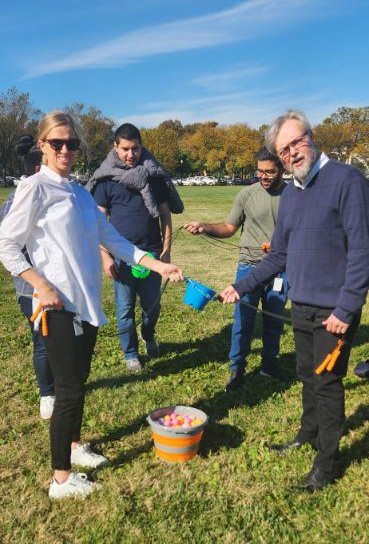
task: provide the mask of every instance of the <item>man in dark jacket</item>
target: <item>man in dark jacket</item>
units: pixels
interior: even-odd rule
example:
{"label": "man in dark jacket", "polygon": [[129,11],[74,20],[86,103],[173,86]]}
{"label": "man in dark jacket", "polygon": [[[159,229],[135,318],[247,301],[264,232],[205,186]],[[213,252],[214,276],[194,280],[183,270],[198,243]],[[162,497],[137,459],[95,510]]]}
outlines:
{"label": "man in dark jacket", "polygon": [[[107,216],[118,232],[141,249],[152,253],[155,258],[159,258],[165,262],[170,262],[171,236],[172,232],[170,207],[171,187],[168,174],[155,159],[142,145],[140,131],[133,125],[127,123],[120,126],[115,133],[114,147],[90,181],[90,189],[98,205]],[[117,319],[120,343],[126,359],[127,369],[132,372],[140,371],[142,367],[138,352],[138,339],[135,321],[135,305],[139,295],[142,311],[141,336],[145,343],[147,356],[152,359],[158,356],[159,348],[155,338],[155,327],[159,317],[161,279],[160,275],[152,272],[146,277],[141,277],[140,273],[122,261],[115,261],[103,247],[101,252],[104,271],[106,275],[114,280]]]}
{"label": "man in dark jacket", "polygon": [[[271,152],[275,152],[294,177],[282,195],[276,227],[271,244],[271,252],[247,278],[225,289],[221,295],[225,303],[236,302],[245,293],[253,291],[285,267],[289,282],[297,362],[297,373],[302,383],[302,413],[300,429],[292,442],[271,446],[279,450],[286,450],[308,444],[318,451],[313,466],[304,483],[305,490],[314,491],[332,483],[336,477],[339,443],[342,435],[345,415],[343,378],[346,374],[352,340],[360,320],[361,311],[369,286],[369,185],[363,175],[353,167],[331,160],[317,149],[312,138],[312,129],[303,113],[290,110],[273,122],[266,134],[266,142]],[[339,357],[333,367],[321,368],[321,364],[329,353],[333,353]]]}

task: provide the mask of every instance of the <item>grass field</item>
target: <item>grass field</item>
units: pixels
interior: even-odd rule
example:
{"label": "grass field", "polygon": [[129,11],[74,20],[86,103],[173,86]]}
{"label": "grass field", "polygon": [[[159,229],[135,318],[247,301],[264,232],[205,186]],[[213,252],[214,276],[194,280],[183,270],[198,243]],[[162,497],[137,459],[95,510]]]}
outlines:
{"label": "grass field", "polygon": [[[162,299],[162,314],[156,333],[161,345],[161,358],[147,363],[141,375],[127,375],[115,331],[114,304],[111,284],[104,279],[104,307],[111,323],[100,330],[87,391],[83,436],[112,461],[108,467],[87,473],[103,486],[90,498],[52,502],[46,497],[50,477],[48,423],[38,419],[38,397],[31,360],[32,353],[28,328],[17,307],[9,276],[0,265],[0,409],[0,543],[108,543],[162,544],[265,543],[367,543],[369,518],[367,473],[369,469],[369,384],[356,378],[352,371],[355,363],[368,355],[369,306],[364,307],[363,321],[354,346],[347,378],[347,423],[342,445],[344,475],[337,484],[313,495],[303,494],[298,485],[312,464],[313,452],[307,448],[282,456],[267,450],[268,442],[292,439],[299,426],[300,408],[300,386],[295,380],[295,356],[291,327],[286,325],[282,343],[281,360],[291,380],[283,385],[259,376],[261,340],[259,327],[256,332],[245,385],[238,393],[224,394],[224,385],[229,373],[227,356],[233,308],[214,302],[198,313],[182,303],[185,284],[168,285]],[[153,409],[171,404],[193,405],[203,409],[210,417],[198,454],[191,462],[169,465],[156,458],[152,450],[151,432],[145,418]],[[183,267],[185,274],[219,291],[233,280],[238,250],[223,246],[215,247],[202,239],[180,232],[174,241],[173,260]],[[174,217],[175,230],[189,219],[223,221],[240,187],[185,187],[180,189],[187,209],[183,215]],[[1,189],[0,202],[7,194]]]}

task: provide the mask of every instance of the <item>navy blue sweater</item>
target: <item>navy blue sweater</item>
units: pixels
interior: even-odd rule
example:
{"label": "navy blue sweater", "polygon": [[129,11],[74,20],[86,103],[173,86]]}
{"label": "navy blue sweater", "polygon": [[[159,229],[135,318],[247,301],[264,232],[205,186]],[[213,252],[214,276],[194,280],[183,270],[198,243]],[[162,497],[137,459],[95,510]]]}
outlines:
{"label": "navy blue sweater", "polygon": [[333,314],[343,322],[350,323],[354,314],[358,312],[364,303],[369,284],[369,184],[360,172],[351,166],[329,160],[304,190],[297,188],[293,183],[289,184],[282,194],[277,222],[271,244],[272,250],[259,266],[249,275],[234,286],[240,296],[253,291],[261,285],[266,285],[285,265],[290,286],[289,297],[292,301],[309,305],[333,309]]}

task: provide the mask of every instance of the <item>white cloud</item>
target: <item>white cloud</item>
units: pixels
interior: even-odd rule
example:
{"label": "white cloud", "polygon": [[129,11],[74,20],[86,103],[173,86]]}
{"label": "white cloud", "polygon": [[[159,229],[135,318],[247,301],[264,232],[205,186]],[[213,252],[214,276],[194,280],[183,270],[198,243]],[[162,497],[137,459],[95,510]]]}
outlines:
{"label": "white cloud", "polygon": [[258,76],[266,72],[270,69],[264,65],[259,67],[240,67],[218,73],[205,75],[195,79],[191,82],[207,90],[213,90],[215,87],[218,91],[221,89],[225,90],[231,88],[240,81]]}
{"label": "white cloud", "polygon": [[[240,123],[246,123],[252,127],[257,128],[264,124],[268,124],[285,110],[291,108],[302,109],[307,115],[312,124],[317,124],[336,110],[343,102],[332,99],[332,95],[327,92],[310,93],[305,95],[300,93],[296,99],[295,90],[287,88],[271,88],[258,92],[227,94],[188,101],[183,106],[183,103],[163,103],[151,104],[151,111],[138,112],[133,116],[126,116],[118,115],[117,123],[130,122],[141,127],[155,127],[163,121],[169,119],[178,119],[184,124],[214,120],[225,125]],[[158,106],[162,106],[161,110]]]}
{"label": "white cloud", "polygon": [[59,60],[41,63],[33,58],[33,63],[25,75],[26,78],[70,70],[119,66],[141,61],[146,58],[158,55],[220,45],[267,34],[274,31],[280,31],[283,26],[299,19],[305,19],[318,14],[316,8],[326,1],[324,0],[269,0],[251,0],[241,2],[229,9],[207,15],[169,23],[142,28],[94,47],[88,48]]}

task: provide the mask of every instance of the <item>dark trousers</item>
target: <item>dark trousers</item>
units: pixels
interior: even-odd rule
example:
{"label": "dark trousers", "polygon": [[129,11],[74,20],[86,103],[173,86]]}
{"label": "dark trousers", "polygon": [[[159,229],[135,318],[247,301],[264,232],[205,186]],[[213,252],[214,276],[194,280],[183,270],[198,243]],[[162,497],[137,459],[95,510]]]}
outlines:
{"label": "dark trousers", "polygon": [[34,330],[34,326],[30,319],[32,312],[32,298],[25,296],[20,296],[18,301],[22,312],[28,320],[32,335],[33,347],[33,364],[40,393],[40,396],[54,396],[54,381],[48,359],[47,352],[44,341],[40,331]]}
{"label": "dark trousers", "polygon": [[293,327],[296,347],[297,365],[297,374],[302,383],[302,404],[303,410],[300,430],[296,438],[301,441],[311,443],[317,450],[314,466],[323,470],[333,471],[334,462],[338,456],[339,444],[343,431],[345,415],[343,378],[346,374],[351,346],[353,338],[360,321],[361,313],[355,317],[345,336],[346,342],[334,368],[331,372],[324,372],[320,375],[316,375],[314,371],[328,354],[334,349],[340,337],[328,332],[321,323],[332,313],[332,309],[315,307],[296,303],[292,303]]}
{"label": "dark trousers", "polygon": [[51,457],[52,468],[58,470],[69,470],[71,466],[70,459],[72,441],[79,441],[83,413],[85,393],[85,383],[89,375],[92,356],[98,329],[86,322],[82,322],[83,334],[77,336],[74,327],[74,314],[70,312],[53,310],[48,312],[49,336],[44,338],[51,368],[53,373],[55,386],[55,403],[50,425]]}

